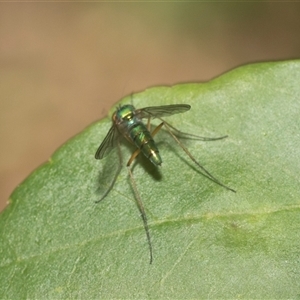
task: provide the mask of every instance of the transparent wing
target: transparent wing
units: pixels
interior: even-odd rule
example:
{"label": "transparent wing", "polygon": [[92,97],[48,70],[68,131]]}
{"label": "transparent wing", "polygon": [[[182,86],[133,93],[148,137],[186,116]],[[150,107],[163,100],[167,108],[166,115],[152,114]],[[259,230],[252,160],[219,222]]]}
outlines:
{"label": "transparent wing", "polygon": [[119,136],[119,133],[115,125],[113,125],[110,129],[103,141],[97,150],[95,156],[96,159],[101,159],[107,155],[108,155],[111,150],[117,145],[117,141]]}
{"label": "transparent wing", "polygon": [[137,109],[136,112],[137,117],[142,118],[149,118],[149,117],[153,118],[157,117],[157,118],[169,116],[174,114],[181,113],[188,111],[191,107],[190,105],[186,104],[177,104],[173,105],[157,106],[146,107],[141,109]]}

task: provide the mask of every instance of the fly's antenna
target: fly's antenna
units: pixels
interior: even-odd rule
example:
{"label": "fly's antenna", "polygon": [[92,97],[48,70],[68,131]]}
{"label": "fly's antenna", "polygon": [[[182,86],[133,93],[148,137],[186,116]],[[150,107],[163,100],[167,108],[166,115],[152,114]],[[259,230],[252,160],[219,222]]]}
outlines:
{"label": "fly's antenna", "polygon": [[135,93],[131,92],[130,97],[130,101],[132,106],[134,106],[133,99],[133,94]]}

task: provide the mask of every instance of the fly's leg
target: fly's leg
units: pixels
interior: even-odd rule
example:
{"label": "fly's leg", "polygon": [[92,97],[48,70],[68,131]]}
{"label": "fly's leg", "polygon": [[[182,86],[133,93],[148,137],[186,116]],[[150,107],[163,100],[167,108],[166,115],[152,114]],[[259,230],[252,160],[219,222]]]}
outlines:
{"label": "fly's leg", "polygon": [[[128,161],[127,163],[127,167],[132,186],[135,196],[135,197],[143,222],[149,247],[150,255],[150,264],[152,264],[153,258],[153,253],[151,240],[148,223],[146,214],[143,203],[137,188],[136,182],[135,180],[131,169],[130,166],[134,159],[138,156],[141,151],[140,149],[137,149],[132,155]],[[157,126],[151,134],[152,137],[159,131],[164,124],[165,123],[162,123],[158,126]],[[149,122],[151,121],[148,121],[149,125],[150,124]]]}
{"label": "fly's leg", "polygon": [[216,178],[207,170],[199,163],[197,161],[188,150],[181,142],[172,131],[172,130],[176,131],[179,135],[182,134],[202,139],[203,140],[216,140],[226,138],[227,136],[216,138],[211,139],[211,138],[200,137],[195,135],[189,134],[184,133],[178,130],[163,120],[164,119],[159,118],[162,122],[168,132],[171,136],[184,151],[195,164],[202,170],[201,174],[217,184],[225,188],[226,189],[231,191],[235,193],[236,191],[233,189],[225,185]]}
{"label": "fly's leg", "polygon": [[129,167],[134,160],[139,154],[141,151],[140,149],[136,149],[136,150],[132,155],[128,161],[126,166]]}
{"label": "fly's leg", "polygon": [[99,200],[95,201],[95,203],[99,203],[101,201],[109,194],[113,187],[121,170],[122,166],[122,156],[119,142],[117,142],[117,149],[118,153],[119,163],[117,170],[113,179],[109,187],[104,194]]}
{"label": "fly's leg", "polygon": [[138,192],[135,180],[132,172],[130,167],[128,165],[128,171],[133,189],[135,196],[136,201],[143,220],[144,228],[145,230],[148,243],[150,252],[150,264],[152,264],[153,258],[153,253],[151,239],[149,230],[148,223],[145,211],[144,206],[142,202],[141,198]]}
{"label": "fly's leg", "polygon": [[181,136],[180,135],[189,137],[204,141],[211,141],[220,140],[228,137],[228,135],[223,136],[214,138],[208,137],[204,137],[188,133],[184,132],[181,131],[176,128],[170,124],[163,120],[164,124],[170,128],[175,132],[177,136]]}

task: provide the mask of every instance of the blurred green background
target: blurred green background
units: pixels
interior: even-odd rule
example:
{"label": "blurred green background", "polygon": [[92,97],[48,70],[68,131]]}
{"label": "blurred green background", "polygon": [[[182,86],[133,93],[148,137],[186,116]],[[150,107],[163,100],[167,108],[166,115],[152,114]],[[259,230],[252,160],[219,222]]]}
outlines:
{"label": "blurred green background", "polygon": [[231,3],[124,3],[24,3],[0,3],[0,131],[1,145],[0,168],[0,211],[4,208],[13,189],[37,167],[48,159],[55,150],[68,139],[93,122],[105,116],[112,105],[125,95],[158,85],[173,85],[177,83],[207,81],[231,69],[244,64],[253,62],[299,58],[300,50],[300,3],[246,3],[241,2]]}

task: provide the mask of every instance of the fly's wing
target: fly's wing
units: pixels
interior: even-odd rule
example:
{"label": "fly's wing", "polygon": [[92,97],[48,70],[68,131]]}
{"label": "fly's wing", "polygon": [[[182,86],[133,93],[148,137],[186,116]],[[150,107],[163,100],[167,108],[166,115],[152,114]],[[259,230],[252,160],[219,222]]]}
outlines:
{"label": "fly's wing", "polygon": [[96,159],[101,159],[107,155],[108,155],[111,150],[117,145],[117,142],[119,135],[117,128],[114,124],[110,129],[105,138],[97,150],[95,156]]}
{"label": "fly's wing", "polygon": [[169,116],[174,114],[181,113],[188,111],[191,107],[190,105],[186,104],[176,104],[174,105],[156,106],[146,107],[141,109],[137,109],[135,115],[139,118],[155,118],[155,117],[159,118]]}

